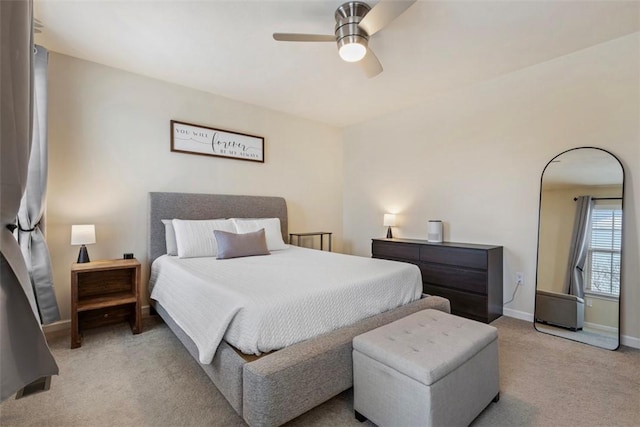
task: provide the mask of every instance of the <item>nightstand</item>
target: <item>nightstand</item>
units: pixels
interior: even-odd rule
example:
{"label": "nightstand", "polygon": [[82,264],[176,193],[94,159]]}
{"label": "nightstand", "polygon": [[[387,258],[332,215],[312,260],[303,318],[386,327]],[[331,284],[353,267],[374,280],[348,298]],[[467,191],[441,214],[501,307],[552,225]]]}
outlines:
{"label": "nightstand", "polygon": [[325,232],[317,231],[319,232],[296,233],[289,233],[289,240],[290,244],[293,244],[293,236],[297,236],[297,246],[299,246],[301,237],[316,236],[320,236],[320,250],[323,250],[324,236],[327,235],[328,237],[328,251],[331,252],[332,240],[332,232]]}
{"label": "nightstand", "polygon": [[85,263],[73,263],[71,269],[71,348],[81,347],[81,330],[129,320],[134,335],[142,332],[140,292],[141,264],[135,259],[119,259],[117,260],[102,260]]}

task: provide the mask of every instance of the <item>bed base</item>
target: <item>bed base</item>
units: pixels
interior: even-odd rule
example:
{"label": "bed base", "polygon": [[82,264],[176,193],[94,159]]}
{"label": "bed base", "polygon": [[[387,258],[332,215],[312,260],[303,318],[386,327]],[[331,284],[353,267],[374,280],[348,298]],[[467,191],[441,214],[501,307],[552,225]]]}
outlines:
{"label": "bed base", "polygon": [[[247,362],[226,342],[222,341],[211,364],[199,364],[238,414],[252,427],[265,426],[277,426],[285,423],[352,387],[353,381],[351,340],[358,335],[421,310],[432,308],[450,313],[449,300],[435,296],[430,296],[400,307],[377,315],[309,340],[285,348],[262,357],[252,362]],[[194,343],[173,320],[159,303],[155,302],[155,309],[197,362],[199,353]]]}

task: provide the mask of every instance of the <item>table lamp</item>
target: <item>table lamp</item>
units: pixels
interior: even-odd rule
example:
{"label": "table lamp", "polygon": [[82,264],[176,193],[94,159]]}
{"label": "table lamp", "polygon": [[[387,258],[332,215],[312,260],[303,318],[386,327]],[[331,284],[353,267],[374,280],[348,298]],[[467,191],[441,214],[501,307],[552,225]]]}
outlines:
{"label": "table lamp", "polygon": [[95,225],[91,224],[89,225],[72,225],[71,236],[71,245],[81,245],[78,257],[77,263],[86,263],[90,261],[87,249],[85,245],[90,244],[96,244],[95,229]]}
{"label": "table lamp", "polygon": [[392,227],[396,225],[396,215],[394,214],[384,214],[383,225],[388,227],[387,234],[386,238],[393,238],[391,227]]}

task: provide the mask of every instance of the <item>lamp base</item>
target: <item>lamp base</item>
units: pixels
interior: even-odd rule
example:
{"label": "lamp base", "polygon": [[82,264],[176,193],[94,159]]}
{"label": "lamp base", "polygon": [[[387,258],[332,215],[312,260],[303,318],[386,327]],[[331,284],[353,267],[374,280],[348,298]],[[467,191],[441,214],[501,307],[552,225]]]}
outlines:
{"label": "lamp base", "polygon": [[386,238],[393,238],[391,227],[389,225],[387,233]]}
{"label": "lamp base", "polygon": [[86,263],[90,262],[90,261],[87,249],[85,245],[82,245],[80,249],[77,261],[77,263]]}

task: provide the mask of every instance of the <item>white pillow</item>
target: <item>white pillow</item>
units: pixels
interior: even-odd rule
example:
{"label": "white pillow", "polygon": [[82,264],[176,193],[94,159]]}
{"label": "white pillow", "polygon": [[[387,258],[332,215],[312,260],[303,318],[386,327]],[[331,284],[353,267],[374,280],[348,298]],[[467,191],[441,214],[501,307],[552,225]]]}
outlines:
{"label": "white pillow", "polygon": [[179,258],[205,257],[217,257],[217,244],[214,235],[214,230],[220,230],[235,233],[236,231],[233,221],[226,219],[204,220],[187,220],[173,219],[172,221],[175,232],[177,249],[177,254]]}
{"label": "white pillow", "polygon": [[233,218],[232,220],[236,226],[237,233],[246,233],[258,231],[260,229],[264,228],[268,248],[270,251],[286,249],[288,246],[284,243],[281,232],[281,227],[279,218],[249,219],[245,219]]}
{"label": "white pillow", "polygon": [[166,219],[161,220],[165,227],[165,237],[167,254],[171,256],[177,256],[177,247],[175,231],[173,225],[172,220]]}

